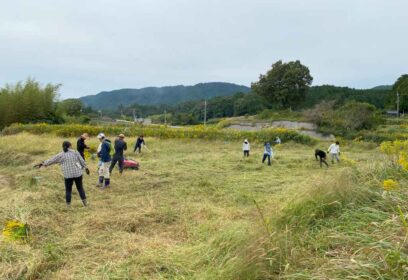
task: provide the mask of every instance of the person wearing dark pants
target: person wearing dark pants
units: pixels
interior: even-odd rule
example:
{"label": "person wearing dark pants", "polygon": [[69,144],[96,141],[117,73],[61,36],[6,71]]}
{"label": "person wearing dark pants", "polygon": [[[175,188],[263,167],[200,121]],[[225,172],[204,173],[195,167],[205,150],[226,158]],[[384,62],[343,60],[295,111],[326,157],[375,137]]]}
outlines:
{"label": "person wearing dark pants", "polygon": [[64,179],[65,183],[66,197],[66,203],[69,205],[71,202],[71,198],[73,183],[75,182],[76,187],[81,199],[84,203],[85,207],[86,205],[86,195],[83,186],[83,176],[79,176],[81,177],[73,178],[66,178]]}
{"label": "person wearing dark pants", "polygon": [[89,171],[84,160],[78,151],[71,149],[72,146],[70,142],[64,141],[62,146],[64,151],[56,155],[50,159],[43,162],[34,166],[39,167],[37,168],[46,167],[55,164],[60,164],[63,172],[65,185],[66,195],[66,202],[68,207],[70,207],[71,201],[71,196],[73,183],[75,182],[76,186],[81,198],[83,205],[87,207],[86,195],[83,186],[82,177],[84,168],[86,172],[89,176]]}
{"label": "person wearing dark pants", "polygon": [[328,163],[326,161],[327,156],[326,152],[322,151],[323,150],[316,149],[315,151],[315,155],[316,161],[320,160],[320,166],[321,168],[323,163],[328,167],[329,167]]}
{"label": "person wearing dark pants", "polygon": [[250,145],[247,139],[245,139],[243,145],[244,158],[245,157],[249,157],[250,149]]}
{"label": "person wearing dark pants", "polygon": [[271,146],[269,142],[266,142],[264,145],[264,152],[262,162],[263,164],[267,158],[268,160],[268,164],[270,167],[271,163],[271,157],[273,156],[273,152]]}
{"label": "person wearing dark pants", "polygon": [[134,148],[134,152],[136,152],[138,149],[139,153],[141,153],[141,150],[142,146],[146,146],[144,139],[144,136],[142,135],[138,137]]}
{"label": "person wearing dark pants", "polygon": [[85,155],[84,153],[85,149],[89,149],[89,146],[86,145],[85,140],[87,140],[89,137],[87,133],[84,133],[78,138],[77,143],[77,150],[84,160],[85,160]]}
{"label": "person wearing dark pants", "polygon": [[115,153],[113,156],[111,164],[109,170],[110,174],[112,172],[116,164],[117,163],[118,163],[119,171],[121,175],[123,171],[124,161],[124,151],[127,150],[127,144],[124,140],[125,136],[122,134],[121,133],[115,141],[114,145]]}

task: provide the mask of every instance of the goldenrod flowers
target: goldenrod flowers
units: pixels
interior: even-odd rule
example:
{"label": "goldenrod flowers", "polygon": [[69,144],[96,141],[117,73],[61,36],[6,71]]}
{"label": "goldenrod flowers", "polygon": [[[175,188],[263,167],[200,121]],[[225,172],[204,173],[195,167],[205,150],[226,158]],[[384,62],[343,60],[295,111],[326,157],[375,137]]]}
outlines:
{"label": "goldenrod flowers", "polygon": [[14,241],[19,240],[25,240],[28,238],[29,232],[29,226],[17,220],[9,220],[5,222],[5,226],[3,230],[3,235],[6,239]]}
{"label": "goldenrod flowers", "polygon": [[398,140],[393,142],[389,141],[383,142],[380,147],[381,151],[383,152],[390,157],[391,160],[399,164],[403,169],[408,171],[408,141],[402,141]]}
{"label": "goldenrod flowers", "polygon": [[388,179],[383,181],[383,188],[385,191],[389,191],[399,189],[400,186],[399,183],[391,179]]}

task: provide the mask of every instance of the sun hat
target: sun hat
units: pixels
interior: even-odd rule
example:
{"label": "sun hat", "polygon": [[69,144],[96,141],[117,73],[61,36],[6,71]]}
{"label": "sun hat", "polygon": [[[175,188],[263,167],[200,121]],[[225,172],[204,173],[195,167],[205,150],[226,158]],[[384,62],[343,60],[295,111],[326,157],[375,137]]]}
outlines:
{"label": "sun hat", "polygon": [[106,137],[105,136],[103,133],[99,133],[97,137],[98,139],[102,139]]}
{"label": "sun hat", "polygon": [[89,137],[88,133],[84,133],[80,136],[87,139],[89,138]]}
{"label": "sun hat", "polygon": [[125,138],[125,135],[123,134],[119,134],[118,137],[121,138]]}

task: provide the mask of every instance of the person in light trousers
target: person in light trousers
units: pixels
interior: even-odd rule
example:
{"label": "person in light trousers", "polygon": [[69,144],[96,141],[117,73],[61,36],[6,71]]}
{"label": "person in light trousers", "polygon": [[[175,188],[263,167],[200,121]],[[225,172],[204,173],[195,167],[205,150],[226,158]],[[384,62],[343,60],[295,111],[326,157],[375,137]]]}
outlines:
{"label": "person in light trousers", "polygon": [[98,157],[100,158],[99,165],[100,165],[98,170],[99,178],[97,186],[103,189],[110,186],[110,174],[109,169],[111,162],[112,159],[110,154],[111,150],[111,144],[110,140],[107,139],[103,133],[100,133],[97,138],[98,138],[101,143],[100,146],[98,153]]}
{"label": "person in light trousers", "polygon": [[340,160],[340,145],[338,141],[334,142],[336,143],[332,143],[328,149],[328,153],[329,153],[331,157],[331,161],[333,165],[335,159],[339,164]]}

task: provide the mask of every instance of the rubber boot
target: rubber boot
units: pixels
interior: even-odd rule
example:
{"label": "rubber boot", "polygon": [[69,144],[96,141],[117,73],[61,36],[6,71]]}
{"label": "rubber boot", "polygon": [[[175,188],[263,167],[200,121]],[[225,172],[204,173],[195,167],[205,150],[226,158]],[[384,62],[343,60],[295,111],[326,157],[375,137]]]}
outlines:
{"label": "rubber boot", "polygon": [[88,200],[84,199],[82,201],[84,207],[87,207],[87,201]]}
{"label": "rubber boot", "polygon": [[98,187],[102,187],[103,186],[103,182],[104,178],[103,176],[99,176],[99,180],[96,186]]}
{"label": "rubber boot", "polygon": [[100,189],[105,189],[109,187],[110,185],[110,179],[105,179],[105,183],[103,187]]}

